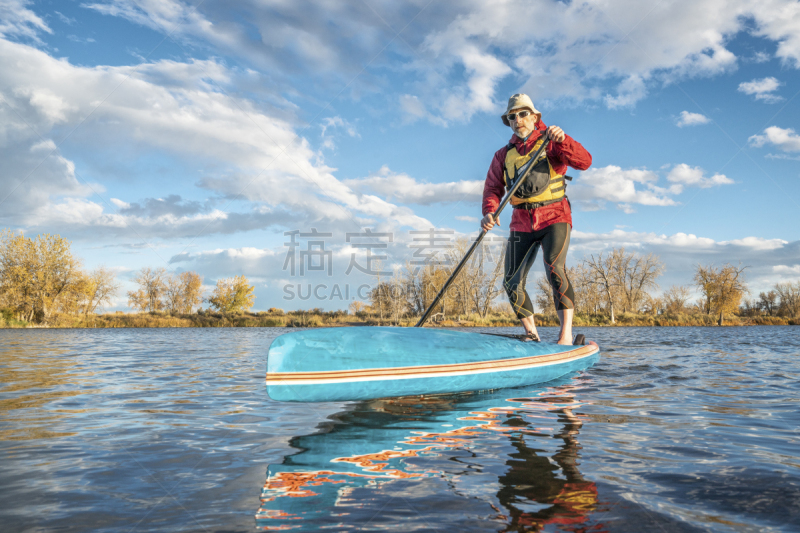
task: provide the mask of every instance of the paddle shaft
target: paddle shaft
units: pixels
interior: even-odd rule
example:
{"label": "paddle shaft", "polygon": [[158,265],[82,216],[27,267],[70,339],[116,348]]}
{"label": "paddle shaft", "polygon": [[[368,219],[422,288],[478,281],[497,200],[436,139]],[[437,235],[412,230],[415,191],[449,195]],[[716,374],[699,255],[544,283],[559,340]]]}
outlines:
{"label": "paddle shaft", "polygon": [[[422,327],[451,284],[455,279],[466,264],[487,233],[487,231],[482,229],[480,233],[461,261],[451,274],[430,305],[414,327]],[[550,141],[550,137],[546,137],[540,148],[531,159],[532,163],[523,176],[521,176],[505,196],[493,214],[495,221],[517,190],[525,180],[529,172],[533,169],[535,162],[546,148]]]}

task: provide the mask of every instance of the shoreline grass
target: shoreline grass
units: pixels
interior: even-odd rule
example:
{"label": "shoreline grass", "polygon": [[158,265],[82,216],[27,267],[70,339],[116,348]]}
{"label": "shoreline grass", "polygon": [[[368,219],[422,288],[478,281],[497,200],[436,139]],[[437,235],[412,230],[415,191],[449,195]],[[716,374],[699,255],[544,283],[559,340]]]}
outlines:
{"label": "shoreline grass", "polygon": [[[87,316],[59,315],[52,317],[44,324],[30,324],[26,322],[0,317],[0,328],[65,328],[69,329],[108,328],[157,328],[212,327],[326,327],[394,325],[408,327],[416,325],[418,317],[404,317],[398,321],[362,314],[352,315],[341,312],[326,312],[316,310],[310,311],[249,313],[234,315],[207,312],[187,314],[151,313],[124,313],[120,312]],[[574,327],[620,327],[643,326],[649,327],[716,326],[718,317],[713,315],[693,314],[672,314],[654,315],[623,313],[616,317],[616,323],[612,324],[609,317],[604,315],[575,315]],[[485,317],[475,314],[450,317],[427,324],[436,327],[517,327],[519,323],[514,316],[506,313],[491,313]],[[725,326],[784,325],[800,325],[800,317],[756,316],[752,317],[732,315],[725,317]],[[556,315],[536,314],[535,319],[538,326],[559,326]]]}

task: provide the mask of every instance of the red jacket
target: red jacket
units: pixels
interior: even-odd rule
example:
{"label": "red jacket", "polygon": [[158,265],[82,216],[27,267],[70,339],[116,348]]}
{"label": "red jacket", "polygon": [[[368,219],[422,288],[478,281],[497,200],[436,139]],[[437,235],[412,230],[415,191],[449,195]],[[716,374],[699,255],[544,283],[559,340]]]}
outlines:
{"label": "red jacket", "polygon": [[[571,208],[565,197],[562,201],[532,210],[514,209],[509,227],[511,231],[524,232],[537,231],[555,223],[566,222],[572,225]],[[561,144],[551,141],[546,150],[549,162],[557,173],[563,175],[567,173],[567,167],[570,166],[578,170],[587,170],[591,164],[593,158],[582,145],[568,135]],[[505,194],[504,167],[507,150],[505,146],[495,153],[486,178],[483,195],[482,210],[483,215],[495,211]],[[526,155],[548,127],[539,119],[537,127],[524,142],[514,134],[510,141],[521,155]]]}

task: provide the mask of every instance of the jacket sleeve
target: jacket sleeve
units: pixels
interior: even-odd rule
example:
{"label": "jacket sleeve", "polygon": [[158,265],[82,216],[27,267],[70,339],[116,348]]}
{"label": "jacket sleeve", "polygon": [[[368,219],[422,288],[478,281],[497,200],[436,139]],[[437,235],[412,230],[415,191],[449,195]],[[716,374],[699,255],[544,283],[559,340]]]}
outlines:
{"label": "jacket sleeve", "polygon": [[483,194],[482,211],[483,216],[490,212],[494,212],[499,205],[505,192],[505,185],[503,177],[503,165],[505,158],[506,149],[504,148],[495,153],[486,177]]}
{"label": "jacket sleeve", "polygon": [[548,148],[551,156],[557,159],[563,163],[581,171],[588,169],[592,162],[592,156],[583,146],[567,134],[566,137],[562,143],[551,142]]}

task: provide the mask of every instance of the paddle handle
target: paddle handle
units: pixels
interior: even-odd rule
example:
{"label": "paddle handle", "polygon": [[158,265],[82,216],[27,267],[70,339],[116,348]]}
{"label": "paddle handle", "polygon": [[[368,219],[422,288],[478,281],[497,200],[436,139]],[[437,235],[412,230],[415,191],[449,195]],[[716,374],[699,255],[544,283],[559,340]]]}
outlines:
{"label": "paddle handle", "polygon": [[[430,305],[426,310],[418,322],[414,327],[422,327],[451,284],[458,275],[487,233],[487,230],[482,230],[461,261],[452,273]],[[503,199],[493,214],[495,221],[525,179],[535,164],[532,163],[523,176],[519,178]],[[550,137],[546,137],[543,143],[531,159],[534,162],[546,148],[550,141]]]}

